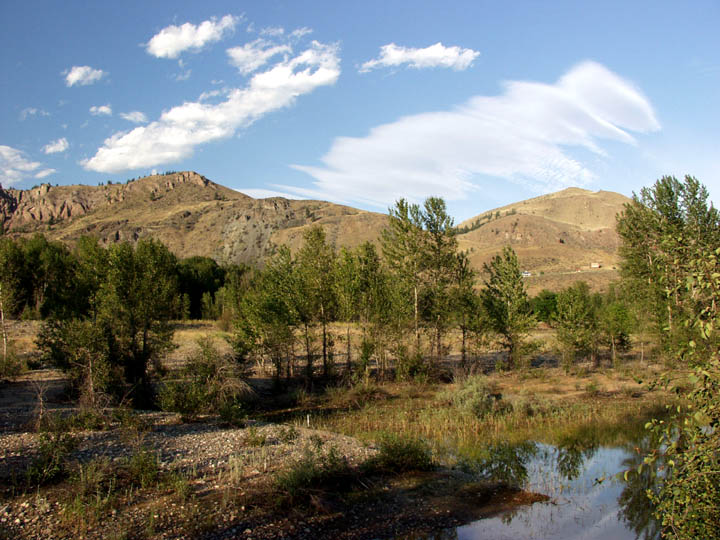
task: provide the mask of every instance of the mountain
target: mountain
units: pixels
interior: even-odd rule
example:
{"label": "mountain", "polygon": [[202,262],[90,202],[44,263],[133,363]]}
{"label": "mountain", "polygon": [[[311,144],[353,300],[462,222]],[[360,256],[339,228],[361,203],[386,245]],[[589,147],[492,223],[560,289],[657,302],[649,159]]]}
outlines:
{"label": "mountain", "polygon": [[[27,190],[0,189],[0,225],[7,234],[24,235],[40,231],[50,238],[71,244],[82,235],[97,236],[103,244],[146,237],[158,238],[180,257],[199,255],[212,257],[220,262],[256,264],[272,252],[274,245],[287,244],[294,250],[301,244],[303,231],[315,224],[323,225],[330,242],[338,246],[354,247],[367,240],[377,242],[387,221],[386,215],[321,201],[289,200],[279,197],[256,199],[217,184],[194,172],[175,172],[133,180],[123,184],[107,184],[96,186],[53,186],[46,184]],[[615,232],[615,217],[629,199],[617,193],[570,188],[559,192],[523,201],[486,212],[459,224],[459,248],[469,251],[472,263],[478,270],[507,244],[516,250],[524,270],[531,273],[526,282],[532,294],[543,288],[558,289],[581,278],[597,289],[602,289],[616,277],[618,237]]]}
{"label": "mountain", "polygon": [[532,294],[544,288],[556,290],[578,280],[585,280],[595,289],[604,289],[610,281],[617,279],[619,237],[615,231],[616,216],[631,199],[617,193],[605,191],[594,192],[578,188],[569,188],[559,192],[530,199],[485,212],[460,224],[459,229],[464,232],[458,236],[460,248],[470,252],[470,260],[477,269],[487,262],[505,245],[513,246],[525,271],[532,273],[525,281]]}
{"label": "mountain", "polygon": [[149,237],[158,238],[180,257],[197,255],[208,256],[225,263],[256,263],[271,253],[274,245],[288,243],[293,247],[299,245],[305,229],[314,224],[323,225],[329,240],[339,246],[355,247],[366,240],[377,239],[386,222],[387,216],[322,201],[299,201],[280,198],[256,199],[217,184],[194,172],[179,172],[146,177],[122,184],[109,184],[97,186],[53,186],[46,184],[27,190],[0,190],[0,222],[7,233],[17,235],[41,232],[50,238],[70,244],[83,235],[97,236],[105,246],[114,242]]}

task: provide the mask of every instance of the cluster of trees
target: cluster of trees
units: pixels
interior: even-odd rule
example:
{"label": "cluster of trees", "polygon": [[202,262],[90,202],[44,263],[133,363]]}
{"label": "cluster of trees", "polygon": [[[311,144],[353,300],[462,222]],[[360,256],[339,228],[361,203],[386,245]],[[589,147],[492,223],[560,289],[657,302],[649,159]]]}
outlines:
{"label": "cluster of trees", "polygon": [[0,238],[0,316],[3,333],[3,365],[8,364],[8,340],[5,325],[5,317],[25,317],[46,319],[37,342],[45,358],[69,372],[73,385],[83,399],[93,401],[104,395],[130,398],[137,404],[147,405],[153,400],[149,371],[172,345],[170,320],[191,316],[199,317],[219,310],[218,305],[237,296],[231,287],[245,271],[241,268],[221,268],[211,259],[196,257],[180,261],[159,241],[141,239],[136,245],[121,243],[104,248],[94,238],[81,238],[72,250],[60,243],[48,241],[42,234],[28,239]]}
{"label": "cluster of trees", "polygon": [[[686,176],[683,181],[665,176],[635,197],[618,220],[618,230],[623,242],[621,247],[623,280],[631,289],[649,330],[654,332],[668,359],[678,359],[694,368],[690,378],[682,377],[681,388],[690,383],[690,392],[683,392],[684,402],[670,419],[654,420],[651,425],[659,439],[655,448],[644,460],[649,464],[663,457],[667,466],[658,490],[647,490],[655,505],[665,538],[720,538],[720,355],[718,351],[720,317],[720,214],[708,201],[708,191],[694,177]],[[671,384],[674,373],[664,375],[662,382]]]}

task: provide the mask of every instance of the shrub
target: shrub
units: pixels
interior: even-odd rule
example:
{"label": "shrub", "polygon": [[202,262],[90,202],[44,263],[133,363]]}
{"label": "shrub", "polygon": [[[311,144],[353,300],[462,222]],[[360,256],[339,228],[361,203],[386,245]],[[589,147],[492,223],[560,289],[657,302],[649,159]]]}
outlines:
{"label": "shrub", "polygon": [[485,376],[481,375],[474,375],[464,380],[456,389],[449,389],[440,395],[440,399],[452,404],[456,409],[479,418],[482,418],[488,414],[505,412],[508,409],[509,405],[502,401],[502,395],[492,391],[495,389],[489,384]]}
{"label": "shrub", "polygon": [[241,425],[246,417],[241,403],[254,397],[254,393],[244,379],[245,374],[242,365],[234,361],[231,355],[222,355],[208,338],[198,340],[198,351],[188,359],[188,363],[182,373],[182,380],[170,381],[166,382],[159,392],[159,399],[162,410],[177,412],[187,418],[193,418],[200,414],[220,413],[222,420],[234,425]]}
{"label": "shrub", "polygon": [[391,473],[398,473],[412,471],[425,471],[433,468],[432,452],[427,443],[419,439],[391,434],[387,434],[379,439],[379,453],[367,461],[364,466],[368,472]]}
{"label": "shrub", "polygon": [[130,457],[127,463],[127,467],[128,479],[131,484],[145,488],[151,486],[157,482],[159,475],[159,467],[158,458],[156,454],[147,449],[141,449]]}
{"label": "shrub", "polygon": [[38,454],[32,461],[26,472],[26,478],[29,485],[40,486],[58,481],[67,476],[69,455],[76,445],[75,439],[67,433],[60,431],[55,431],[41,434]]}
{"label": "shrub", "polygon": [[349,484],[348,479],[351,474],[350,468],[345,458],[339,454],[335,447],[330,447],[327,452],[306,448],[303,456],[286,469],[277,473],[274,480],[276,488],[282,493],[281,502],[286,502],[292,504],[306,502],[305,498],[313,491],[320,489],[346,489]]}

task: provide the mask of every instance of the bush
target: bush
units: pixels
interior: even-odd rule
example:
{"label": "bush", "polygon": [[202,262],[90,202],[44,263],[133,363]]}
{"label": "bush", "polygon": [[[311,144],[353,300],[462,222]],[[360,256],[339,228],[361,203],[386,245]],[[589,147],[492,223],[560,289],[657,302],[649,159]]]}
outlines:
{"label": "bush", "polygon": [[29,485],[39,486],[56,482],[67,476],[68,472],[68,457],[76,445],[75,439],[67,433],[60,431],[54,431],[41,434],[38,454],[32,461],[26,472],[26,479]]}
{"label": "bush", "polygon": [[155,484],[159,476],[159,466],[157,454],[147,449],[141,449],[130,457],[127,463],[127,470],[129,482],[133,485],[139,486],[145,488]]}
{"label": "bush", "polygon": [[489,384],[485,376],[481,375],[474,375],[467,378],[454,389],[448,389],[440,395],[440,399],[451,404],[458,410],[477,417],[482,418],[488,414],[494,414],[506,412],[510,406],[506,403],[502,401],[502,397],[499,393],[493,392],[494,388]]}
{"label": "bush", "polygon": [[292,504],[307,502],[306,497],[313,491],[320,489],[346,489],[349,485],[348,479],[352,473],[345,458],[339,454],[335,447],[330,447],[327,452],[323,452],[319,449],[313,450],[307,448],[302,456],[288,468],[276,474],[275,479],[275,486],[282,493],[281,502]]}
{"label": "bush", "polygon": [[193,418],[200,414],[208,414],[219,413],[223,420],[234,425],[242,425],[246,416],[242,404],[254,397],[254,393],[244,379],[243,367],[229,355],[222,355],[208,338],[198,340],[198,349],[194,355],[189,358],[188,363],[182,373],[182,380],[170,381],[166,382],[159,392],[159,403],[163,410],[177,412],[187,418]]}
{"label": "bush", "polygon": [[433,468],[432,452],[427,443],[419,439],[391,434],[387,434],[379,439],[379,453],[367,461],[364,466],[368,472],[389,473],[398,473],[412,471],[425,471]]}

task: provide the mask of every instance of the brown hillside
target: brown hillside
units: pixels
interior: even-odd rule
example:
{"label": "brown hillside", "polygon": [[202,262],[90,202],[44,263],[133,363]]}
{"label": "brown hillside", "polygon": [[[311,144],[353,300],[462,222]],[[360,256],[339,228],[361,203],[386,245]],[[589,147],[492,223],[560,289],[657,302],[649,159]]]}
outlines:
{"label": "brown hillside", "polygon": [[620,194],[604,191],[593,192],[577,188],[570,188],[559,192],[530,199],[489,211],[463,222],[459,226],[473,229],[459,236],[460,248],[470,251],[470,258],[475,268],[480,268],[506,245],[513,246],[523,267],[533,275],[526,279],[530,292],[535,293],[544,288],[559,289],[577,280],[585,280],[595,289],[604,289],[617,275],[619,239],[615,231],[616,216],[630,199]]}
{"label": "brown hillside", "polygon": [[[82,235],[97,236],[103,244],[146,237],[158,238],[180,257],[197,255],[210,256],[221,262],[260,264],[276,245],[288,244],[293,251],[300,246],[305,229],[315,224],[323,225],[330,242],[339,247],[354,247],[367,240],[377,242],[387,221],[386,215],[321,201],[303,201],[280,198],[256,199],[217,184],[193,171],[151,176],[122,184],[53,187],[48,184],[29,190],[0,190],[0,222],[8,234],[21,235],[42,232],[51,238],[71,244]],[[602,289],[616,276],[618,238],[615,232],[615,217],[629,199],[617,193],[570,188],[560,192],[523,201],[487,212],[460,225],[472,230],[458,235],[459,248],[469,251],[472,263],[478,270],[506,245],[511,245],[517,253],[523,268],[533,274],[525,279],[532,294],[543,288],[558,289],[582,278],[596,289]],[[601,268],[591,268],[594,262]]]}
{"label": "brown hillside", "polygon": [[18,235],[42,232],[48,236],[71,244],[82,235],[96,236],[106,245],[114,242],[149,237],[158,238],[180,257],[199,255],[212,257],[221,262],[257,264],[271,252],[274,246],[287,241],[293,247],[301,240],[303,230],[313,223],[320,223],[325,227],[328,238],[338,246],[354,246],[365,240],[378,238],[387,218],[383,215],[321,201],[297,201],[280,198],[256,199],[214,183],[194,172],[182,172],[143,178],[123,184],[51,187],[48,183],[31,190],[5,190],[0,193],[0,219],[8,233]]}

